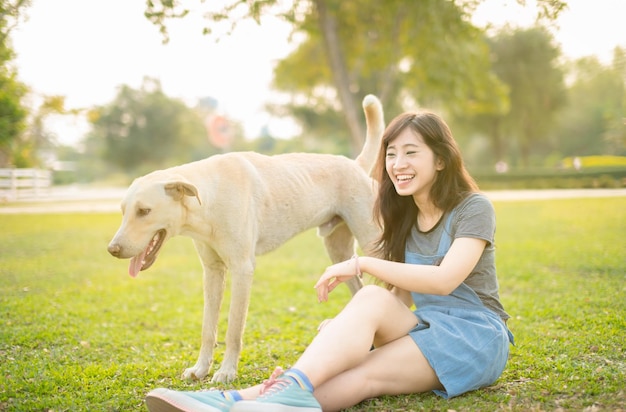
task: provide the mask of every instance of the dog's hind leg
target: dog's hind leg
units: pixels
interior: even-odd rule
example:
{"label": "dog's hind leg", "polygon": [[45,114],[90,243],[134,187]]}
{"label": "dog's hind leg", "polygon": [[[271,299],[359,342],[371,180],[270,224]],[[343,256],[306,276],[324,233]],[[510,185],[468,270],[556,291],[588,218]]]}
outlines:
{"label": "dog's hind leg", "polygon": [[207,376],[213,361],[213,352],[216,345],[219,315],[222,300],[224,293],[225,283],[226,267],[224,263],[209,246],[194,240],[194,244],[201,259],[204,272],[204,303],[201,342],[201,347],[198,359],[194,366],[185,370],[182,376],[185,379],[195,379],[200,380]]}
{"label": "dog's hind leg", "polygon": [[[337,217],[330,222],[318,228],[318,234],[323,237],[325,247],[330,258],[333,263],[338,263],[349,259],[355,254],[355,240],[350,230],[344,221]],[[353,296],[363,285],[361,279],[355,276],[345,283]]]}

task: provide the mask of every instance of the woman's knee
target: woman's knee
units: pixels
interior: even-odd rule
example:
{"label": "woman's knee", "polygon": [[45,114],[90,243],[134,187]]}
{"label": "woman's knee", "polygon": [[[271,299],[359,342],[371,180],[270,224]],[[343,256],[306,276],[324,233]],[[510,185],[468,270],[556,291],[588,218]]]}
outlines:
{"label": "woman's knee", "polygon": [[377,305],[383,302],[392,300],[397,299],[393,293],[387,289],[383,287],[376,285],[365,285],[356,293],[352,300],[358,303],[370,305]]}
{"label": "woman's knee", "polygon": [[414,318],[413,313],[403,304],[399,298],[386,288],[375,285],[366,285],[357,292],[346,306],[342,312],[348,315],[357,317],[360,322],[375,324],[377,329],[385,324],[391,319],[398,319],[405,315],[408,318]]}

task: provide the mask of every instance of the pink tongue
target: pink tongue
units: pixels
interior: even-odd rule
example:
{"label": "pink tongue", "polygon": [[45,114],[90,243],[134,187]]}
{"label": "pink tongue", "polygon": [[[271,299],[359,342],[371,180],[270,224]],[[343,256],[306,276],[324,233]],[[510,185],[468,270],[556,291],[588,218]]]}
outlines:
{"label": "pink tongue", "polygon": [[142,263],[144,259],[147,254],[147,249],[143,251],[143,252],[136,256],[131,259],[129,266],[129,275],[134,278],[138,274],[142,267]]}

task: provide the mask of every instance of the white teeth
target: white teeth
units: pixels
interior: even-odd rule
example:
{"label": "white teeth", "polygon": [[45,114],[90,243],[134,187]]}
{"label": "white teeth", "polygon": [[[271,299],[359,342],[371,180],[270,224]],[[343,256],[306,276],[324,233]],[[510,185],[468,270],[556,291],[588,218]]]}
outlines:
{"label": "white teeth", "polygon": [[402,182],[411,180],[414,176],[415,175],[397,175],[396,178],[398,181]]}
{"label": "white teeth", "polygon": [[[158,233],[152,238],[152,240],[148,247],[148,253],[146,254],[149,254],[153,252],[156,245],[160,237]],[[145,262],[145,260],[143,260],[142,263],[143,265]]]}

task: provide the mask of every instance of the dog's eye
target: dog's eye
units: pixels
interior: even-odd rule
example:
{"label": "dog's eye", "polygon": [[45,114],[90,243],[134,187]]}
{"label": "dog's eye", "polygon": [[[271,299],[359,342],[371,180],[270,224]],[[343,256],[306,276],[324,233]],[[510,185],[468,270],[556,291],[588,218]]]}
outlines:
{"label": "dog's eye", "polygon": [[137,215],[140,216],[144,216],[148,215],[151,211],[151,209],[147,208],[141,208],[137,210]]}

